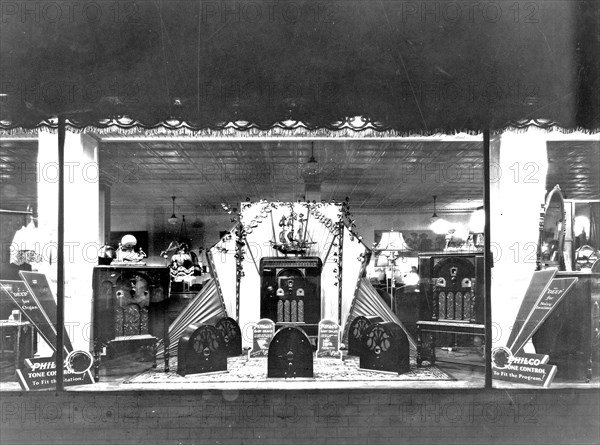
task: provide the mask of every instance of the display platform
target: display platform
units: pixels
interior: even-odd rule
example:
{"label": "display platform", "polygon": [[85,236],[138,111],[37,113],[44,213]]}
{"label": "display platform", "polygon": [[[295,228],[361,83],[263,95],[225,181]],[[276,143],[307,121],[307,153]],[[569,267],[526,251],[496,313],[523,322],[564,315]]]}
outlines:
{"label": "display platform", "polygon": [[[183,377],[172,371],[167,373],[159,368],[146,370],[124,381],[124,385],[133,384],[163,384],[170,385],[199,383],[252,383],[282,380],[289,382],[298,380],[318,382],[397,382],[420,381],[455,381],[455,377],[436,366],[417,368],[413,360],[409,373],[400,374],[375,371],[359,368],[359,357],[348,356],[343,359],[314,359],[314,378],[296,378],[292,379],[272,378],[267,377],[267,358],[250,358],[243,355],[241,356],[228,358],[227,372],[223,373],[201,374],[194,374]],[[177,358],[171,358],[170,368],[175,370]]]}

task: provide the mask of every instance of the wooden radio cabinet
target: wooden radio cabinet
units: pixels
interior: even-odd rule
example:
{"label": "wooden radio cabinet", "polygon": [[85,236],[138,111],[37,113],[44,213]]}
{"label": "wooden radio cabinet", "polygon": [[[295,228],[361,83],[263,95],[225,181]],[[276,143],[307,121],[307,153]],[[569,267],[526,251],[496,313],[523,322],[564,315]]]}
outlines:
{"label": "wooden radio cabinet", "polygon": [[16,369],[21,368],[25,359],[33,357],[37,349],[36,334],[35,330],[29,322],[25,321],[0,320],[0,378],[4,377],[8,374],[12,378]]}
{"label": "wooden radio cabinet", "polygon": [[566,278],[577,277],[578,281],[532,337],[536,352],[549,355],[549,363],[557,365],[557,378],[579,381],[588,381],[599,376],[600,342],[600,274],[596,273],[574,272],[558,272],[555,278]]}
{"label": "wooden radio cabinet", "polygon": [[[152,361],[156,364],[155,348],[158,339],[163,339],[168,344],[168,330],[167,307],[170,280],[168,267],[154,266],[96,266],[93,272],[93,333],[94,347],[96,354],[105,347],[108,359],[125,356],[137,361]],[[169,345],[165,343],[165,370],[169,370],[168,361]]]}
{"label": "wooden radio cabinet", "polygon": [[267,318],[273,320],[278,328],[285,326],[296,325],[301,328],[310,336],[317,335],[318,324],[321,319],[321,278],[322,260],[317,257],[263,257],[260,262],[261,286],[261,318]]}
{"label": "wooden radio cabinet", "polygon": [[417,364],[421,365],[425,360],[433,365],[436,361],[446,361],[480,366],[484,366],[483,345],[485,337],[484,316],[484,261],[483,254],[479,252],[458,252],[454,253],[427,253],[419,255],[419,266],[421,301],[419,311],[420,319],[417,323]]}

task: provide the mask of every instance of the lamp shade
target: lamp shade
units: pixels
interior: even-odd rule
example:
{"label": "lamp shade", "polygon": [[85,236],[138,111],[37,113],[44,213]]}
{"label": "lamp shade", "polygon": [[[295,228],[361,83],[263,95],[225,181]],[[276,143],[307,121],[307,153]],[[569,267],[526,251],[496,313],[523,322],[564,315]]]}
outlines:
{"label": "lamp shade", "polygon": [[447,234],[451,227],[450,223],[444,219],[438,217],[431,223],[430,228],[434,233],[439,234]]}
{"label": "lamp shade", "polygon": [[472,233],[483,233],[485,226],[485,212],[483,208],[477,208],[472,214],[470,219],[469,228]]}
{"label": "lamp shade", "polygon": [[377,257],[376,266],[377,267],[386,267],[389,265],[389,261],[386,255],[381,254]]}
{"label": "lamp shade", "polygon": [[391,231],[383,232],[381,239],[375,247],[375,251],[410,251],[412,250],[406,243],[401,232],[395,231]]}
{"label": "lamp shade", "polygon": [[10,263],[20,266],[25,263],[30,264],[42,261],[41,250],[43,246],[42,239],[39,229],[37,229],[32,219],[26,226],[24,226],[15,233],[14,237],[9,249],[10,255]]}
{"label": "lamp shade", "polygon": [[175,225],[178,223],[178,219],[176,215],[175,214],[175,210],[174,205],[175,207],[175,201],[176,197],[174,196],[170,197],[172,198],[173,209],[171,217],[167,218],[169,219],[167,220],[170,225]]}
{"label": "lamp shade", "polygon": [[307,163],[304,168],[304,175],[309,176],[316,176],[319,172],[319,166],[318,161],[313,157],[315,156],[311,156],[311,157]]}

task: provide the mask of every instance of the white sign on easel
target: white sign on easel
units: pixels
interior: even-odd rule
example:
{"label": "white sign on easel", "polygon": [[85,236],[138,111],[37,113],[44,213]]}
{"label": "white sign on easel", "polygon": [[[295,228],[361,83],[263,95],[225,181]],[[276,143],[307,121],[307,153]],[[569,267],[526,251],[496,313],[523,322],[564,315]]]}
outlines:
{"label": "white sign on easel", "polygon": [[268,349],[275,332],[275,325],[273,321],[269,319],[260,319],[253,329],[253,346],[249,353],[249,358],[262,357],[268,357]]}
{"label": "white sign on easel", "polygon": [[318,327],[318,339],[317,358],[341,358],[340,343],[340,327],[336,322],[329,320],[320,320]]}

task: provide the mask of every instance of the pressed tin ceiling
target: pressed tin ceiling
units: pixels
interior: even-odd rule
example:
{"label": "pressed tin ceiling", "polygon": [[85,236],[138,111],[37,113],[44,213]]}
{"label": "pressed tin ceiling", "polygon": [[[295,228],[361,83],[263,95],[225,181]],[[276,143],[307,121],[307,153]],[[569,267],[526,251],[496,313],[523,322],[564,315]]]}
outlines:
{"label": "pressed tin ceiling", "polygon": [[548,142],[548,151],[549,169],[546,184],[547,190],[551,190],[556,184],[560,185],[564,198],[585,200],[590,199],[600,199],[600,142],[569,141],[571,142]]}
{"label": "pressed tin ceiling", "polygon": [[[320,183],[321,200],[342,200],[349,196],[353,211],[406,212],[430,211],[432,204],[432,195],[438,195],[438,209],[451,212],[471,209],[483,204],[483,165],[482,142],[472,139],[464,141],[402,140],[327,140],[309,141],[187,141],[105,141],[101,143],[100,158],[102,174],[112,180],[113,206],[117,209],[146,209],[169,205],[171,196],[177,196],[177,205],[180,212],[203,212],[220,211],[221,203],[234,204],[241,201],[264,199],[286,201],[306,198],[306,184]],[[549,142],[550,167],[547,182],[548,191],[556,184],[560,184],[566,197],[580,200],[600,199],[600,142]],[[318,174],[314,176],[305,174],[313,146],[318,165]]]}
{"label": "pressed tin ceiling", "polygon": [[[234,204],[247,199],[290,200],[303,199],[306,195],[305,183],[320,183],[321,200],[342,200],[349,196],[352,210],[356,212],[408,212],[429,211],[432,207],[432,195],[438,195],[438,208],[444,211],[459,211],[483,205],[483,166],[482,143],[472,137],[462,141],[435,140],[235,140],[204,141],[180,139],[176,140],[104,140],[100,142],[100,175],[111,183],[112,204],[115,212],[143,213],[157,208],[170,210],[172,196],[176,196],[177,211],[190,214],[220,212],[222,203]],[[547,190],[559,183],[566,198],[585,200],[600,200],[600,141],[556,141],[548,143],[549,170],[547,180]],[[37,194],[36,166],[37,140],[0,140],[1,208],[23,210],[28,203],[35,203]],[[305,170],[313,147],[318,166],[317,175],[307,175]]]}
{"label": "pressed tin ceiling", "polygon": [[[101,142],[101,170],[113,183],[113,204],[116,208],[167,205],[170,196],[176,196],[180,211],[217,210],[225,203],[264,199],[287,201],[308,198],[305,187],[320,184],[320,199],[341,201],[348,197],[354,211],[391,211],[399,209],[413,211],[432,206],[432,195],[438,195],[440,208],[465,209],[481,205],[483,193],[482,145],[480,141],[453,142],[425,141],[363,141],[359,140],[281,141],[267,141],[161,142]],[[306,171],[313,147],[318,171],[312,175]]]}

